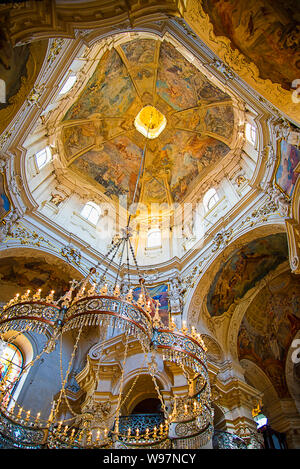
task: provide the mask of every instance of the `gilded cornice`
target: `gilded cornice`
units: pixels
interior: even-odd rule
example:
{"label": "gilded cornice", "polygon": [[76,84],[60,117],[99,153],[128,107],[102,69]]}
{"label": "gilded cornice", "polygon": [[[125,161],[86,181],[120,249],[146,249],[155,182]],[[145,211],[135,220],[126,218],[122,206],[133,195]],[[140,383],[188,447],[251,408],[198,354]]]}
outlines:
{"label": "gilded cornice", "polygon": [[38,1],[30,0],[16,8],[9,6],[1,6],[0,10],[2,14],[9,13],[9,34],[13,44],[24,44],[42,38],[56,37],[73,38],[81,31],[99,28],[105,28],[128,23],[130,27],[141,26],[149,19],[158,21],[166,19],[171,16],[182,16],[185,8],[183,0],[168,0],[164,1],[156,0],[149,2],[141,2],[137,0],[117,0],[112,2],[107,0],[98,0],[86,2],[72,3],[71,8],[69,3],[57,2],[53,0]]}

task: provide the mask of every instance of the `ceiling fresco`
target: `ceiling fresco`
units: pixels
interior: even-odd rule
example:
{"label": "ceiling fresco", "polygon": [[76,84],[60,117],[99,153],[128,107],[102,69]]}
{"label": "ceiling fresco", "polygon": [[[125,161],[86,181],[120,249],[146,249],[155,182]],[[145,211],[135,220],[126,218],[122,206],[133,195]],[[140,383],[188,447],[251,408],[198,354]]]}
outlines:
{"label": "ceiling fresco", "polygon": [[76,173],[88,180],[107,196],[117,201],[119,196],[127,196],[128,203],[132,202],[135,184],[146,139],[135,127],[134,122],[138,114],[145,105],[153,105],[166,119],[166,126],[159,136],[152,140],[148,140],[145,155],[145,168],[140,195],[142,203],[162,202],[166,201],[170,203],[183,200],[204,175],[226,156],[233,144],[234,126],[234,112],[231,98],[212,83],[193,65],[180,54],[173,45],[153,39],[136,39],[105,52],[83,91],[65,114],[60,124],[61,130],[60,136],[67,165]]}
{"label": "ceiling fresco", "polygon": [[226,312],[234,301],[238,298],[242,298],[249,289],[251,288],[269,272],[288,259],[288,253],[287,238],[285,232],[276,234],[254,240],[240,250],[236,250],[223,265],[216,275],[208,293],[207,300],[207,308],[211,316],[219,316]]}
{"label": "ceiling fresco", "polygon": [[232,49],[240,52],[250,61],[254,62],[262,79],[269,79],[274,83],[279,83],[285,90],[290,90],[292,82],[300,76],[300,51],[299,2],[295,0],[290,0],[283,2],[279,0],[249,0],[245,3],[238,0],[203,0],[202,5],[203,10],[208,14],[216,36],[223,36],[230,39]]}
{"label": "ceiling fresco", "polygon": [[25,256],[19,257],[10,257],[2,258],[0,264],[0,301],[7,301],[11,298],[18,292],[21,294],[29,289],[34,293],[40,288],[42,288],[41,297],[46,296],[51,290],[55,290],[55,297],[61,296],[69,287],[69,283],[73,278],[80,279],[81,277],[77,272],[65,263],[57,259],[49,261],[40,258]]}
{"label": "ceiling fresco", "polygon": [[285,363],[289,347],[300,326],[300,283],[298,277],[287,272],[277,277],[266,287],[261,290],[249,306],[241,324],[238,336],[238,347],[239,359],[248,359],[260,366],[270,379],[280,397],[285,397],[289,396],[287,385],[285,379]]}

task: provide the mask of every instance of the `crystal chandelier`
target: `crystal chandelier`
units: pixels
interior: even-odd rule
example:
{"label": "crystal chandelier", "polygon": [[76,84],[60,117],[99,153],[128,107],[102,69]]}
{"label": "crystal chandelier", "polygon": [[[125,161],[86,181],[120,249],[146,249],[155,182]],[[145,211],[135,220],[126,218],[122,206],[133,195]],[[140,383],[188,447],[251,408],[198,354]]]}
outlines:
{"label": "crystal chandelier", "polygon": [[[160,318],[159,301],[151,298],[136,260],[131,240],[130,215],[125,229],[114,239],[102,265],[91,268],[89,274],[80,282],[73,280],[68,291],[57,299],[53,290],[43,298],[41,288],[33,294],[29,290],[23,295],[18,294],[4,306],[0,318],[0,335],[2,349],[6,342],[11,342],[19,335],[31,331],[44,335],[48,339],[43,349],[31,362],[27,363],[16,380],[9,383],[4,379],[0,382],[0,447],[49,448],[198,448],[211,439],[213,428],[213,412],[210,400],[211,393],[206,361],[206,349],[201,337],[194,328],[190,331],[184,323],[179,330],[171,318],[167,327]],[[60,407],[64,398],[70,408],[65,388],[83,329],[98,329],[102,334],[102,342],[109,326],[118,328],[125,338],[125,345],[122,360],[120,387],[117,404],[114,409],[103,409],[92,394],[82,411],[69,419],[60,417]],[[41,418],[41,412],[35,415],[19,406],[12,396],[12,390],[29,368],[39,361],[43,355],[52,353],[59,344],[62,352],[62,339],[69,330],[75,332],[76,337],[68,367],[57,398],[52,400],[50,415],[46,418]],[[125,425],[120,414],[121,407],[128,394],[124,395],[124,371],[127,358],[129,341],[133,338],[138,341],[163,410],[163,419],[159,424],[146,427]],[[174,398],[171,407],[167,408],[157,382],[155,360],[158,355],[166,362],[174,363],[181,368],[188,383],[188,395]],[[114,261],[119,258],[114,281],[107,281],[106,276]],[[135,199],[145,157],[145,145],[134,195]],[[121,265],[126,256],[127,271],[121,275]],[[130,276],[130,260],[134,262],[135,276]],[[95,375],[96,387],[99,380],[100,359]],[[139,297],[134,293],[138,286],[140,290]],[[100,278],[95,276],[102,267]],[[130,394],[136,382],[138,375],[130,389]],[[148,130],[152,125],[150,116]]]}

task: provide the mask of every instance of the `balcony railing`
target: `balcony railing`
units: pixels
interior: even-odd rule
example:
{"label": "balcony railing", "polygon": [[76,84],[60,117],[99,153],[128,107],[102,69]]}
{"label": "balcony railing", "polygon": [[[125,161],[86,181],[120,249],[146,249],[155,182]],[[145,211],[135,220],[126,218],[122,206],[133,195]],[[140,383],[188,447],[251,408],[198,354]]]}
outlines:
{"label": "balcony railing", "polygon": [[132,414],[128,416],[121,416],[119,422],[119,432],[122,434],[128,433],[127,432],[130,427],[132,433],[135,433],[137,428],[139,429],[139,433],[141,434],[145,433],[147,428],[150,431],[154,429],[155,426],[158,429],[161,424],[164,423],[164,417],[162,413],[153,413],[149,414]]}

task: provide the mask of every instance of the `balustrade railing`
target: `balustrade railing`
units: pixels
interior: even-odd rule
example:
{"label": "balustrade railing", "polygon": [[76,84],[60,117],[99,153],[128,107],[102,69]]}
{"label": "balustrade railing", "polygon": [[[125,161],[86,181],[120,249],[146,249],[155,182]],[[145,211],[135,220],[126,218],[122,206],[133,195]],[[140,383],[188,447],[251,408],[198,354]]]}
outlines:
{"label": "balustrade railing", "polygon": [[121,416],[119,422],[119,433],[123,434],[127,433],[130,427],[132,433],[136,433],[136,429],[139,429],[139,433],[141,434],[145,433],[147,428],[151,432],[155,427],[159,430],[160,425],[164,423],[164,415],[161,413],[154,413],[150,414],[132,414],[128,416]]}

